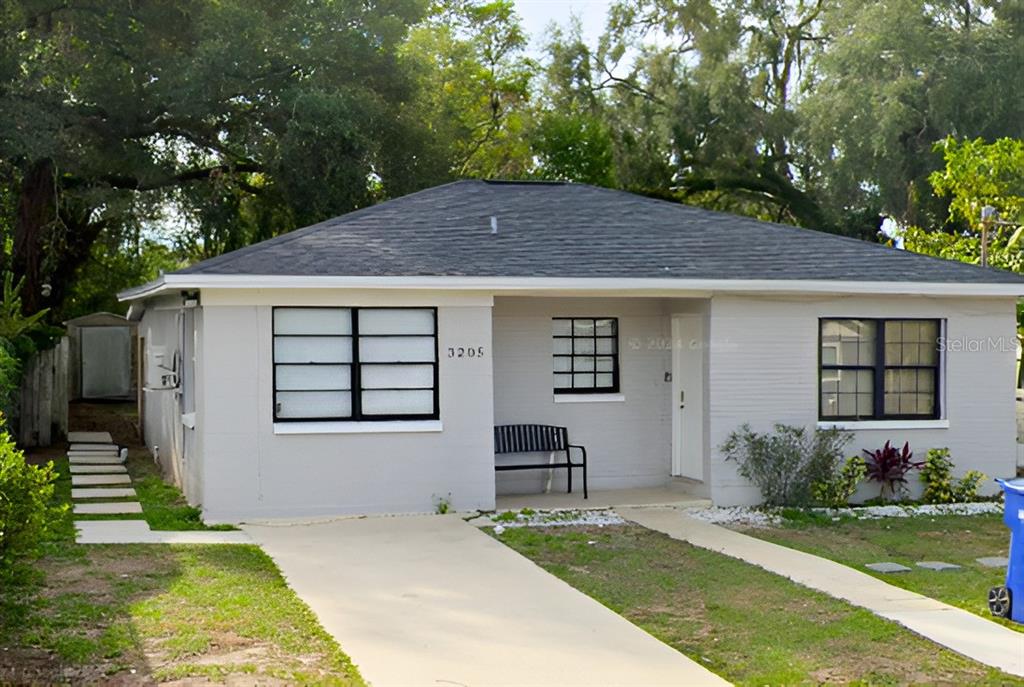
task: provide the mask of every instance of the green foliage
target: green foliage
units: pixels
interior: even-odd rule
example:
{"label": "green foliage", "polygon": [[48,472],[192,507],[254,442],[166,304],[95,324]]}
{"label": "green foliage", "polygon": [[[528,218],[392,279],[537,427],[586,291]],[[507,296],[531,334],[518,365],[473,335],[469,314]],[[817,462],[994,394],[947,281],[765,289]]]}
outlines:
{"label": "green foliage", "polygon": [[923,502],[933,504],[970,502],[976,500],[978,488],[986,476],[981,472],[974,470],[967,471],[958,481],[952,477],[953,462],[948,448],[936,448],[928,450],[925,462],[921,469],[920,478],[924,485]]}
{"label": "green foliage", "polygon": [[852,438],[852,434],[837,429],[817,430],[809,433],[805,428],[776,424],[772,433],[755,433],[745,424],[730,434],[721,447],[726,459],[736,461],[740,475],[752,481],[760,490],[765,503],[774,506],[805,506],[813,500],[812,485],[829,481],[835,470],[844,448]]}
{"label": "green foliage", "polygon": [[36,553],[40,544],[48,534],[53,523],[60,520],[67,505],[56,506],[51,503],[56,477],[52,463],[41,467],[29,465],[6,431],[1,431],[0,436],[0,578],[9,577],[20,560]]}
{"label": "green foliage", "polygon": [[816,502],[826,507],[833,508],[846,507],[866,474],[867,468],[864,459],[858,456],[854,456],[849,458],[825,480],[817,482],[812,485],[812,494]]}
{"label": "green foliage", "polygon": [[988,233],[988,262],[992,266],[1013,271],[1024,271],[1024,252],[1020,243],[1024,221],[1024,140],[1004,138],[988,143],[980,139],[958,141],[952,137],[948,137],[935,146],[943,155],[945,166],[928,177],[937,197],[948,199],[949,208],[946,226],[941,230],[911,226],[899,231],[905,247],[916,252],[972,263],[980,262],[981,234],[981,210],[985,205],[996,209],[999,223],[990,225]]}
{"label": "green foliage", "polygon": [[3,299],[0,303],[0,339],[12,342],[36,329],[48,311],[44,309],[30,315],[24,315],[21,295],[25,281],[23,277],[15,283],[13,273],[9,271],[3,271]]}
{"label": "green foliage", "polygon": [[5,340],[0,339],[0,412],[5,417],[11,417],[14,403],[17,399],[21,380],[21,362],[12,352],[12,345]]}
{"label": "green foliage", "polygon": [[575,181],[603,186],[614,186],[614,163],[611,136],[602,122],[593,116],[582,114],[568,114],[550,112],[543,115],[533,134],[532,148],[537,159],[534,175],[546,179]]}

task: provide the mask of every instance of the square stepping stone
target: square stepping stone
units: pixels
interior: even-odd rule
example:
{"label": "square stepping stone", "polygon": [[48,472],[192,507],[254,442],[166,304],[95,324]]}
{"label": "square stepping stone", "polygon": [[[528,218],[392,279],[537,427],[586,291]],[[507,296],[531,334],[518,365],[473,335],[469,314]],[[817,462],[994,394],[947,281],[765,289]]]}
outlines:
{"label": "square stepping stone", "polygon": [[138,514],[142,513],[141,503],[137,502],[101,502],[99,503],[77,503],[73,505],[73,514]]}
{"label": "square stepping stone", "polygon": [[961,566],[940,561],[923,561],[915,563],[918,567],[930,570],[937,571],[956,570],[961,568]]}
{"label": "square stepping stone", "polygon": [[911,568],[892,562],[881,562],[866,564],[867,568],[876,572],[887,573],[898,573],[911,571]]}
{"label": "square stepping stone", "polygon": [[85,475],[72,475],[72,487],[99,485],[131,484],[131,480],[128,474],[89,474]]}
{"label": "square stepping stone", "polygon": [[127,473],[126,467],[120,464],[101,464],[97,465],[89,464],[79,464],[75,463],[70,465],[69,469],[71,474],[104,474]]}
{"label": "square stepping stone", "polygon": [[1010,560],[1006,557],[995,556],[997,557],[985,557],[977,558],[976,560],[981,566],[992,568],[1006,568]]}
{"label": "square stepping stone", "polygon": [[67,440],[71,443],[112,443],[112,438],[109,432],[75,431],[68,432]]}
{"label": "square stepping stone", "polygon": [[91,488],[72,488],[72,499],[108,498],[135,498],[137,495],[134,489],[129,487],[95,487]]}

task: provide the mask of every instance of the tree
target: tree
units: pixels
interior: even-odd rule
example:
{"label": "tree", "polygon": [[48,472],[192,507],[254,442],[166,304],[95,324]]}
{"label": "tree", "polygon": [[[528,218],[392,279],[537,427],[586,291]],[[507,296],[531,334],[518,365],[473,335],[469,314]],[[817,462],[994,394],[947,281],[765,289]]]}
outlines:
{"label": "tree", "polygon": [[944,168],[931,174],[929,179],[936,196],[948,199],[949,212],[943,227],[935,228],[910,227],[898,232],[908,250],[973,263],[980,263],[981,233],[981,211],[984,206],[994,207],[1000,222],[992,225],[988,233],[988,257],[990,266],[1024,273],[1024,245],[1020,242],[1024,229],[1024,140],[1005,138],[989,143],[979,139],[958,141],[950,137],[934,146],[946,162]]}
{"label": "tree", "polygon": [[[137,4],[117,0],[11,0],[0,7],[0,229],[12,248],[3,258],[16,275],[25,277],[24,306],[28,312],[63,303],[79,267],[88,259],[99,236],[121,237],[126,226],[155,223],[172,205],[194,230],[204,253],[237,246],[367,204],[405,181],[389,174],[419,154],[415,146],[382,146],[381,141],[404,138],[398,129],[410,123],[393,115],[413,88],[398,64],[396,48],[423,10],[418,0],[303,2],[296,0],[157,0]],[[43,295],[42,284],[51,284],[50,296]]]}
{"label": "tree", "polygon": [[401,50],[403,63],[415,77],[418,94],[405,111],[427,128],[427,145],[438,161],[445,160],[444,169],[438,171],[451,177],[496,177],[517,178],[527,175],[532,162],[525,134],[529,115],[530,87],[538,68],[536,63],[525,55],[527,40],[511,1],[442,0],[435,6],[426,20],[412,30]]}

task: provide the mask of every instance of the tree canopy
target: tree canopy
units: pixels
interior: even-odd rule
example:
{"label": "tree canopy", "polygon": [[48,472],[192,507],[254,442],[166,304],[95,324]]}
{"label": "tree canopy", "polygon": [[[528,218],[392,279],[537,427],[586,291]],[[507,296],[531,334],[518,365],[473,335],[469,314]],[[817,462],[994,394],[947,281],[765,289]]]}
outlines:
{"label": "tree canopy", "polygon": [[[217,0],[9,0],[0,6],[0,266],[26,281],[21,295],[26,313],[48,308],[53,319],[114,307],[113,293],[185,262],[214,255],[404,193],[462,177],[553,178],[592,183],[872,240],[888,219],[911,248],[971,260],[977,202],[994,205],[1007,219],[1019,212],[1009,201],[1020,178],[1017,157],[1024,134],[1024,81],[1014,76],[1024,61],[1024,4],[1018,0],[721,0],[709,1],[620,0],[613,5],[605,32],[595,40],[585,39],[577,21],[553,28],[543,37],[527,36],[510,0],[326,0]],[[1020,270],[1019,252],[1008,224],[994,228],[993,261]]]}

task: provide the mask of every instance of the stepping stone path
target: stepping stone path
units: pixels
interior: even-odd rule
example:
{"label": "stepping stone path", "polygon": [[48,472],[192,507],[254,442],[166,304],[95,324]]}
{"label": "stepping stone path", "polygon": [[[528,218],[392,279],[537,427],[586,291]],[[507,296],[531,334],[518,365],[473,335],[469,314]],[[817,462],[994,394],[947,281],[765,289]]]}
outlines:
{"label": "stepping stone path", "polygon": [[82,464],[71,464],[70,469],[71,475],[82,474],[127,474],[127,469],[122,465],[104,465]]}
{"label": "stepping stone path", "polygon": [[110,444],[114,443],[109,432],[81,432],[73,431],[68,433],[68,441],[73,444],[76,443],[89,443]]}
{"label": "stepping stone path", "polygon": [[71,444],[68,453],[72,485],[73,514],[82,515],[118,515],[137,515],[143,512],[139,501],[103,501],[97,499],[116,499],[137,498],[137,494],[131,486],[131,479],[124,464],[128,452],[114,444],[107,432],[77,433],[73,432],[68,434]]}
{"label": "stepping stone path", "polygon": [[131,480],[128,474],[98,474],[72,475],[72,487],[85,486],[107,485],[122,484],[131,484]]}
{"label": "stepping stone path", "polygon": [[73,514],[142,514],[141,503],[137,502],[109,502],[87,503],[74,503],[73,510]]}
{"label": "stepping stone path", "polygon": [[977,558],[976,560],[981,566],[992,568],[1006,568],[1010,560],[1006,557],[996,557],[985,557]]}
{"label": "stepping stone path", "polygon": [[118,498],[133,498],[138,496],[133,488],[103,487],[96,487],[92,488],[72,488],[72,499]]}
{"label": "stepping stone path", "polygon": [[[139,501],[100,501],[96,499],[113,499],[138,498],[124,464],[128,452],[114,444],[108,432],[69,432],[68,439],[71,444],[68,453],[72,483],[73,513],[81,515],[140,515],[143,511]],[[141,543],[168,544],[252,544],[251,540],[246,533],[239,531],[152,531],[145,519],[133,518],[117,519],[84,519],[75,521],[77,543],[89,544],[118,544]]]}
{"label": "stepping stone path", "polygon": [[876,572],[887,573],[899,573],[911,571],[911,568],[892,562],[882,562],[876,563],[865,564],[867,568]]}
{"label": "stepping stone path", "polygon": [[918,567],[930,570],[937,571],[956,570],[961,569],[961,566],[938,561],[924,561],[915,563]]}

